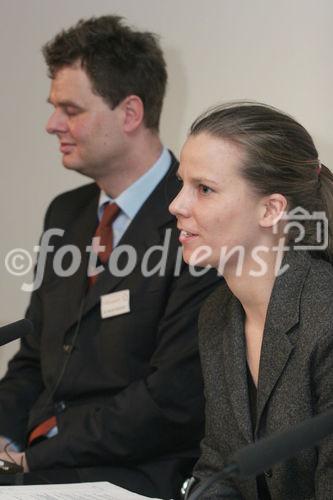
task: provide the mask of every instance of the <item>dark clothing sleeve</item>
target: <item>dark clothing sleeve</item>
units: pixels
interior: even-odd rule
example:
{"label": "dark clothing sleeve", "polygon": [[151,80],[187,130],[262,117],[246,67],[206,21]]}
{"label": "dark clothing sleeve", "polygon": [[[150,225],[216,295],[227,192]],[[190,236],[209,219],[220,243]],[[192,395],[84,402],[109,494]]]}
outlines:
{"label": "dark clothing sleeve", "polygon": [[[222,460],[221,454],[214,444],[214,437],[215,429],[211,428],[210,416],[207,408],[206,413],[206,427],[205,436],[201,443],[201,456],[194,468],[193,474],[197,482],[196,488],[202,487],[211,477],[222,471],[226,464]],[[241,499],[240,493],[236,489],[231,480],[229,481],[220,477],[210,485],[204,493],[199,498],[203,500],[223,500],[225,498],[225,492],[233,493],[232,498],[237,498]]]}

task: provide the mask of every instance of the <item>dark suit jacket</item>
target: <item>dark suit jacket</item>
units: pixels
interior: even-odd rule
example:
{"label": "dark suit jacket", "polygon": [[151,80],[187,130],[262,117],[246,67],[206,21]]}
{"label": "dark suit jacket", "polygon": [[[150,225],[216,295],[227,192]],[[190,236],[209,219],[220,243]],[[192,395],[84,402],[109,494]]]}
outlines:
{"label": "dark suit jacket", "polygon": [[[216,471],[221,470],[232,453],[257,439],[287,428],[333,406],[333,267],[324,261],[314,259],[304,252],[289,252],[284,261],[289,267],[288,271],[276,279],[267,314],[261,356],[257,400],[257,424],[253,435],[250,413],[247,382],[245,338],[243,328],[244,313],[240,304],[225,284],[214,292],[203,308],[199,325],[199,340],[205,384],[206,406],[206,431],[202,446],[202,455],[195,469],[195,476],[201,480]],[[273,500],[333,499],[333,436],[324,440],[314,449],[307,449],[293,458],[275,465],[266,479]],[[233,483],[245,500],[257,499],[256,480],[246,480]],[[221,486],[214,485],[205,499],[220,498]]]}
{"label": "dark suit jacket", "polygon": [[[87,247],[96,228],[99,190],[94,183],[60,195],[51,204],[45,217],[45,229],[60,228],[65,230],[64,237],[54,236],[50,242],[55,248],[54,252],[49,251],[43,284],[32,296],[28,314],[35,324],[36,334],[23,340],[20,351],[10,363],[8,372],[0,386],[0,433],[24,445],[28,433],[38,424],[53,414],[57,415],[58,435],[27,449],[27,460],[31,471],[59,467],[82,467],[108,465],[132,467],[148,462],[161,464],[159,471],[163,477],[163,461],[172,459],[188,464],[194,460],[203,431],[203,399],[201,374],[197,343],[197,318],[199,306],[217,282],[216,273],[209,273],[200,278],[192,278],[179,253],[177,262],[178,237],[174,218],[168,213],[168,205],[177,192],[177,181],[174,175],[177,164],[174,159],[172,168],[142,207],[118,245],[133,245],[138,255],[137,266],[128,276],[112,276],[105,271],[95,286],[86,293]],[[163,244],[167,228],[171,231],[168,256],[161,277],[157,272],[143,279],[141,270],[142,256],[149,247]],[[76,245],[82,254],[80,269],[72,276],[60,279],[53,270],[53,256],[62,245]],[[100,295],[130,289],[130,313],[101,320]],[[157,250],[151,254],[149,270],[160,261],[161,252]],[[63,268],[72,264],[69,251],[61,262]],[[126,265],[127,258],[124,252],[118,262],[119,270]],[[75,347],[69,357],[67,346],[72,344],[76,335]]]}

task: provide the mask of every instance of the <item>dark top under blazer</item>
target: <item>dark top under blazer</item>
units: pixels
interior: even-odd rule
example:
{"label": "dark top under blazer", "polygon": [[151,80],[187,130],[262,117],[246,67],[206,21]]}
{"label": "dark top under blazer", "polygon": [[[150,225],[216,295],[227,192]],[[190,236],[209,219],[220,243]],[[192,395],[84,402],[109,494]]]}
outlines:
{"label": "dark top under blazer", "polygon": [[[244,330],[244,313],[239,301],[232,295],[226,284],[218,288],[207,301],[200,316],[199,329],[199,343],[204,377],[206,402],[206,431],[202,446],[202,455],[195,469],[195,477],[202,479],[222,468],[232,453],[257,439],[289,427],[333,407],[333,268],[328,263],[311,258],[307,253],[290,251],[283,262],[290,266],[286,272],[276,279],[268,309],[261,353],[257,401],[257,422],[254,438],[251,424],[246,371],[246,352]],[[322,441],[318,448],[305,450],[293,458],[274,466],[266,480],[273,500],[296,500],[315,499],[328,500],[333,498],[333,436]],[[257,496],[255,479],[236,483],[237,489],[245,500],[255,500]],[[219,486],[215,485],[205,499],[221,498]]]}
{"label": "dark top under blazer", "polygon": [[[59,467],[82,467],[96,465],[134,466],[147,461],[161,462],[160,472],[163,477],[163,459],[189,460],[199,454],[199,442],[203,435],[204,409],[203,390],[197,342],[197,321],[199,306],[217,283],[216,273],[209,273],[200,278],[193,278],[177,253],[179,243],[175,220],[168,211],[168,206],[179,188],[174,174],[178,164],[175,158],[170,170],[141,208],[119,243],[134,246],[138,255],[138,264],[128,277],[115,277],[105,272],[95,286],[87,292],[76,345],[64,375],[49,405],[47,400],[56,383],[67,355],[64,345],[70,344],[77,326],[80,306],[87,287],[87,259],[86,246],[90,244],[97,224],[98,188],[94,183],[63,194],[51,203],[45,218],[45,229],[60,228],[65,230],[64,237],[54,236],[49,244],[55,246],[54,252],[49,252],[43,285],[33,293],[28,313],[36,328],[35,335],[23,339],[20,351],[10,363],[8,373],[0,384],[0,433],[24,445],[28,434],[36,425],[57,411],[58,435],[27,449],[27,460],[31,470]],[[171,230],[168,258],[161,276],[156,272],[151,277],[143,278],[140,268],[143,254],[150,246],[163,244],[167,228]],[[78,272],[67,278],[57,278],[52,267],[52,256],[64,244],[75,245],[81,250],[82,261]],[[100,295],[130,289],[130,313],[101,320]],[[161,259],[161,252],[157,250],[151,254],[149,269],[153,268]],[[119,269],[126,265],[126,254],[119,262]],[[69,254],[64,258],[63,267],[70,264]]]}

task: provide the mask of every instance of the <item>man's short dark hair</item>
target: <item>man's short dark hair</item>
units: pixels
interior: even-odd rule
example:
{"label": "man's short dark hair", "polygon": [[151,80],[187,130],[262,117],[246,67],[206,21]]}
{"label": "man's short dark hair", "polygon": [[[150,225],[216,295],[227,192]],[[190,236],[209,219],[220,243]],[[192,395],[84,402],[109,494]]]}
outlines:
{"label": "man's short dark hair", "polygon": [[123,99],[130,95],[137,95],[143,101],[144,109],[144,123],[147,128],[158,130],[160,117],[167,80],[166,63],[156,35],[152,33],[136,31],[123,24],[123,19],[118,16],[103,16],[79,21],[76,25],[59,33],[43,47],[42,51],[49,70],[49,75],[52,79],[60,68],[80,61],[91,81],[94,92],[102,96],[113,110]]}

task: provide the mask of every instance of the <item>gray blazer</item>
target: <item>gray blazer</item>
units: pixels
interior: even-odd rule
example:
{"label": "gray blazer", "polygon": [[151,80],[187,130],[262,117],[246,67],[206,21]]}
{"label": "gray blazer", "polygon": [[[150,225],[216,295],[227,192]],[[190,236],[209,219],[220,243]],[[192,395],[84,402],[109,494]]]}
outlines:
{"label": "gray blazer", "polygon": [[[199,324],[201,357],[205,383],[206,407],[206,426],[205,437],[202,442],[202,454],[195,468],[194,474],[197,479],[202,480],[222,468],[232,453],[253,441],[296,424],[333,406],[333,267],[326,262],[311,258],[306,252],[291,252],[285,257],[284,264],[289,264],[289,270],[276,279],[269,305],[265,327],[261,356],[257,400],[257,424],[253,434],[250,413],[247,383],[245,338],[243,328],[244,313],[240,304],[225,284],[220,287],[210,296],[202,310]],[[321,442],[317,448],[305,450],[293,458],[278,464],[265,474],[272,500],[333,499],[333,435]],[[258,499],[256,481],[251,479],[232,483],[245,500]],[[221,498],[221,484],[211,488],[205,499]]]}

